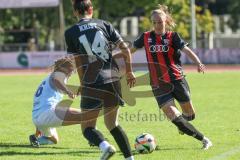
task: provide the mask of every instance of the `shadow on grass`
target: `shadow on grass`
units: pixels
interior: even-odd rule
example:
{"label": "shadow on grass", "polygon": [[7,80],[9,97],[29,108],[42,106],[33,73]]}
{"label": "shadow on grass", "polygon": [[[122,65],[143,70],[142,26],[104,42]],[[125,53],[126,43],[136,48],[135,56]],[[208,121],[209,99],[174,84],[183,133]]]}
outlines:
{"label": "shadow on grass", "polygon": [[[72,149],[74,148],[68,148],[52,146],[41,146],[40,148],[36,148],[32,147],[28,144],[24,144],[8,143],[0,143],[0,149],[1,147],[0,156],[25,156],[30,155],[39,156],[56,155],[70,155],[75,156],[86,155],[94,153],[101,153],[99,152],[101,151],[90,148],[81,148],[77,149],[78,151],[67,151]],[[8,149],[14,148],[14,150],[18,148],[22,150],[22,148],[31,149],[33,149],[31,153],[31,151],[3,151],[3,148]],[[50,149],[66,149],[66,151],[56,152],[52,152],[54,151]],[[49,151],[41,151],[45,149],[49,149]],[[76,149],[75,147],[74,150],[76,150]]]}
{"label": "shadow on grass", "polygon": [[[175,151],[179,150],[177,151],[182,150],[201,150],[198,148],[189,148],[177,147],[173,148],[175,147],[171,148],[160,148],[159,146],[152,152],[158,152],[171,151]],[[132,151],[134,155],[139,155],[137,154],[141,155],[143,153],[139,153],[135,150]]]}
{"label": "shadow on grass", "polygon": [[[35,148],[33,147],[28,144],[23,144],[9,143],[0,143],[0,147],[3,148]],[[57,149],[71,149],[69,148],[63,147],[49,146],[41,146],[41,148]]]}
{"label": "shadow on grass", "polygon": [[34,152],[30,152],[12,151],[0,152],[0,157],[3,156],[32,156],[30,155],[35,156],[41,156],[58,155],[70,155],[75,156],[88,155],[92,153],[101,153],[98,151],[92,151],[84,150],[80,150],[78,151],[74,151],[58,152],[36,152],[38,153]]}

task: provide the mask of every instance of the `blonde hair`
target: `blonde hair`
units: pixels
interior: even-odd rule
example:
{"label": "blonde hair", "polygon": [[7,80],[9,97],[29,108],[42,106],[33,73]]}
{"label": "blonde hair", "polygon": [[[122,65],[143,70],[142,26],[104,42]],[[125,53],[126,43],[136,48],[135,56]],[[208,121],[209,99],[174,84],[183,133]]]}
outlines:
{"label": "blonde hair", "polygon": [[62,68],[74,67],[74,65],[71,59],[69,58],[64,57],[66,58],[61,58],[55,61],[54,64],[54,72],[59,71],[63,71]]}
{"label": "blonde hair", "polygon": [[167,27],[165,27],[169,30],[173,29],[176,25],[176,23],[175,23],[173,18],[172,17],[171,13],[169,11],[168,6],[164,5],[158,4],[158,7],[156,9],[151,12],[151,17],[155,14],[157,14],[161,16],[163,15],[166,16],[166,21]]}

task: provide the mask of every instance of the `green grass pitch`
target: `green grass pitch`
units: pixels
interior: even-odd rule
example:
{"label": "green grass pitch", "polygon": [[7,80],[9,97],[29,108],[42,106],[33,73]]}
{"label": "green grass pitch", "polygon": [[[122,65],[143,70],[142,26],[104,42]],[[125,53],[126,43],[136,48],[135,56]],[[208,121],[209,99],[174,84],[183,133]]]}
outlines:
{"label": "green grass pitch", "polygon": [[[210,150],[205,151],[201,150],[201,143],[190,137],[178,134],[177,128],[160,114],[163,114],[158,111],[157,103],[153,97],[136,99],[136,105],[132,107],[128,106],[121,108],[119,120],[121,125],[126,131],[133,149],[134,140],[137,135],[143,132],[147,132],[155,136],[159,149],[150,154],[141,155],[136,153],[135,160],[226,160],[240,160],[240,77],[240,72],[225,72],[221,73],[208,73],[204,74],[190,73],[187,74],[187,79],[190,85],[192,98],[196,111],[196,118],[193,122],[194,125],[211,139],[214,145]],[[60,140],[59,144],[55,145],[45,146],[38,149],[29,147],[28,136],[33,133],[35,129],[32,123],[31,118],[32,101],[33,95],[39,83],[47,75],[44,74],[40,75],[10,76],[0,76],[0,160],[53,160],[98,160],[100,153],[98,148],[90,148],[87,142],[83,137],[79,125],[58,128]],[[115,160],[124,159],[116,145],[103,123],[102,117],[98,121],[97,126],[118,150],[117,154],[111,159]],[[77,83],[77,79],[75,75],[70,81],[71,84]],[[77,98],[73,104],[74,108],[79,106],[79,101]],[[150,114],[155,114],[158,118],[150,118]],[[147,86],[140,89],[150,89]]]}

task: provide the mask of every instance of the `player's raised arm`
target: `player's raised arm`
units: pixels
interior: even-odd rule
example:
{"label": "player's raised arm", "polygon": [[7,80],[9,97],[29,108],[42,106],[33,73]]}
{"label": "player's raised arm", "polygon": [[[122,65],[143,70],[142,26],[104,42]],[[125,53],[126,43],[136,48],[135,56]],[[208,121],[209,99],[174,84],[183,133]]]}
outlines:
{"label": "player's raised arm", "polygon": [[71,98],[74,99],[75,97],[74,93],[66,86],[65,82],[64,82],[66,78],[67,78],[65,74],[60,72],[55,72],[54,74],[53,72],[52,80],[53,84],[57,89],[58,90],[62,91],[63,93],[68,95],[70,99]]}
{"label": "player's raised arm", "polygon": [[66,86],[67,80],[72,74],[74,70],[74,68],[72,62],[69,61],[71,60],[64,59],[61,61],[59,60],[55,62],[54,72],[53,72],[51,76],[52,84],[56,89],[60,91],[69,96],[69,98],[75,98],[75,96],[73,92]]}
{"label": "player's raised arm", "polygon": [[198,57],[189,47],[185,46],[182,50],[197,66],[198,68],[198,72],[200,72],[204,73],[205,69],[205,65],[203,64],[202,63]]}
{"label": "player's raised arm", "polygon": [[126,44],[127,43],[125,43],[122,41],[118,43],[118,45],[121,51],[121,54],[123,54],[125,58],[124,59],[126,64],[126,68],[127,84],[128,84],[130,88],[134,86],[136,82],[136,80],[135,76],[133,72],[132,65],[132,59],[130,50]]}

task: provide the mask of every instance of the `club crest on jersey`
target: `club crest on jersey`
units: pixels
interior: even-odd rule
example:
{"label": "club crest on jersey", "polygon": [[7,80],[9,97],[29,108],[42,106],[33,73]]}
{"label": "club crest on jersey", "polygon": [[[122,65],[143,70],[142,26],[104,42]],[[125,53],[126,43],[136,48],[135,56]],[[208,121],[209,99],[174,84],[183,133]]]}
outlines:
{"label": "club crest on jersey", "polygon": [[148,38],[148,43],[152,43],[152,38]]}
{"label": "club crest on jersey", "polygon": [[163,39],[164,46],[165,45],[169,45],[169,39]]}

